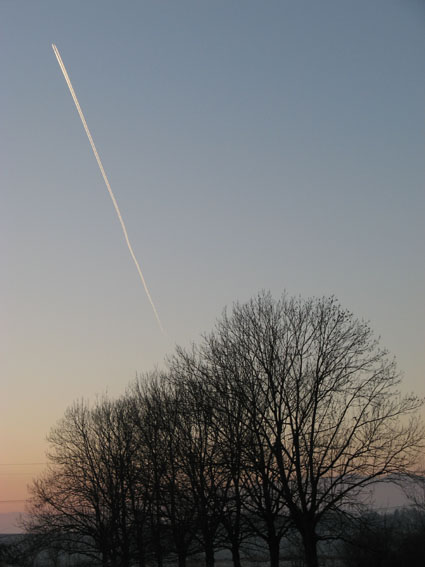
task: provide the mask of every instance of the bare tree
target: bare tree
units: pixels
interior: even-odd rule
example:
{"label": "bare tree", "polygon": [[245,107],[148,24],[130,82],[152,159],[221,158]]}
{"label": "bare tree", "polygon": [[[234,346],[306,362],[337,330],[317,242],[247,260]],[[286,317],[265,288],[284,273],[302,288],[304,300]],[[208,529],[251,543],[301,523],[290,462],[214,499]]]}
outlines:
{"label": "bare tree", "polygon": [[[222,547],[222,536],[221,531],[223,515],[226,508],[231,479],[224,472],[221,455],[219,432],[215,426],[215,404],[212,390],[207,382],[202,379],[203,373],[201,367],[194,365],[193,360],[182,355],[170,359],[170,379],[178,396],[180,413],[178,458],[181,463],[183,472],[189,483],[193,500],[195,504],[198,529],[196,533],[204,552],[207,567],[213,567],[215,560],[215,551],[218,546]],[[203,361],[198,361],[201,366]]]}
{"label": "bare tree", "polygon": [[272,565],[278,565],[280,541],[288,529],[285,507],[276,488],[276,475],[275,458],[267,444],[259,417],[265,415],[269,409],[268,401],[264,394],[264,385],[252,371],[237,355],[228,340],[220,344],[213,337],[209,337],[207,346],[186,351],[179,348],[172,362],[172,373],[180,376],[186,374],[186,383],[195,383],[209,415],[210,433],[214,432],[216,451],[215,457],[222,482],[221,498],[223,503],[220,514],[225,536],[219,543],[231,551],[234,567],[241,567],[241,546],[254,536],[263,540],[269,549]]}
{"label": "bare tree", "polygon": [[249,518],[245,513],[244,502],[247,503],[247,492],[244,483],[247,462],[245,452],[246,447],[252,446],[250,432],[247,428],[245,419],[246,413],[243,405],[232,394],[225,376],[209,374],[210,389],[214,392],[212,403],[214,410],[213,414],[214,418],[213,424],[217,434],[219,453],[219,460],[222,476],[227,479],[226,486],[225,503],[223,508],[221,520],[225,536],[222,544],[231,551],[234,567],[241,567],[241,548],[255,531],[252,527],[251,516]]}
{"label": "bare tree", "polygon": [[126,423],[128,422],[125,405],[120,401],[112,402],[104,397],[91,408],[84,402],[77,403],[66,411],[64,418],[52,429],[48,438],[50,445],[49,460],[50,464],[46,473],[32,484],[28,518],[24,523],[28,532],[47,536],[51,546],[56,545],[72,553],[83,554],[95,560],[101,560],[104,565],[129,565],[131,557],[133,519],[130,504],[130,490],[133,480],[130,475],[135,445]]}
{"label": "bare tree", "polygon": [[[207,339],[202,349],[203,358],[208,360],[215,385],[226,383],[227,394],[224,395],[225,413],[234,425],[229,430],[236,428],[242,433],[241,454],[240,458],[242,465],[239,481],[242,496],[241,500],[245,521],[249,527],[248,534],[253,534],[265,543],[269,551],[271,566],[279,565],[279,553],[282,540],[289,531],[290,525],[286,503],[279,490],[279,480],[273,443],[275,436],[273,429],[281,418],[281,384],[270,382],[270,377],[280,375],[282,362],[278,354],[278,337],[276,333],[272,313],[268,313],[269,324],[261,330],[261,338],[252,333],[242,344],[234,340],[234,328],[224,325],[220,327],[221,334],[212,333]],[[230,436],[228,440],[229,450],[234,451],[234,440]],[[262,365],[257,364],[260,358],[264,359]],[[223,415],[219,421],[226,422]]]}
{"label": "bare tree", "polygon": [[144,385],[140,380],[136,385],[136,391],[138,395],[138,418],[136,422],[139,444],[139,459],[142,464],[140,483],[150,492],[149,525],[152,545],[158,566],[162,567],[165,551],[163,544],[163,518],[161,501],[163,480],[167,464],[166,455],[164,451],[164,437],[161,425],[161,411],[160,399],[157,395],[160,387],[157,383],[156,376],[152,376]]}
{"label": "bare tree", "polygon": [[165,373],[153,372],[139,377],[132,385],[128,393],[128,399],[134,404],[136,411],[132,423],[138,437],[139,449],[138,462],[143,464],[139,484],[149,491],[150,499],[150,508],[149,525],[158,566],[162,563],[165,552],[171,549],[177,556],[179,567],[184,567],[197,529],[197,511],[189,479],[186,474],[181,455],[182,406],[178,395]]}
{"label": "bare tree", "polygon": [[[244,401],[253,438],[263,445],[264,457],[271,462],[270,472],[259,483],[270,482],[302,540],[307,565],[317,567],[317,544],[322,536],[319,525],[327,515],[343,511],[354,504],[362,489],[395,473],[407,471],[412,464],[423,438],[423,428],[415,414],[422,403],[415,395],[401,397],[397,389],[400,379],[395,363],[379,345],[367,323],[358,320],[333,298],[303,300],[284,297],[276,302],[269,294],[263,293],[247,303],[235,305],[230,315],[225,312],[213,333],[204,340],[202,351],[209,359],[217,374],[225,373],[233,386],[234,395]],[[254,467],[247,475],[248,482],[258,474]]]}
{"label": "bare tree", "polygon": [[163,442],[162,447],[166,462],[162,483],[161,497],[162,513],[166,522],[170,529],[174,550],[177,556],[179,567],[186,567],[187,558],[193,547],[193,543],[197,530],[197,507],[190,480],[185,470],[184,459],[182,459],[181,434],[183,427],[183,418],[181,410],[181,400],[179,394],[167,380],[158,393],[158,404],[160,408],[159,417],[159,423],[162,433]]}

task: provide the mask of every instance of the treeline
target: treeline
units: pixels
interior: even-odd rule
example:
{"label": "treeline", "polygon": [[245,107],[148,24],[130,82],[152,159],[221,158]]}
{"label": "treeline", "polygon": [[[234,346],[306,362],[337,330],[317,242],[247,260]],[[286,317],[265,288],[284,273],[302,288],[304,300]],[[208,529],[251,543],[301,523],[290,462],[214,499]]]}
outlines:
{"label": "treeline", "polygon": [[[321,543],[321,565],[337,565],[341,567],[422,567],[425,563],[425,510],[418,508],[402,508],[390,513],[369,512],[349,518],[345,518],[344,529],[340,534],[340,539]],[[27,567],[39,565],[59,567],[63,565],[72,565],[79,566],[97,564],[99,557],[87,561],[84,554],[76,555],[74,546],[68,547],[65,540],[49,540],[36,534],[10,536],[0,541],[0,565]],[[300,567],[304,564],[301,551],[296,539],[289,538],[281,551],[283,562],[286,566]],[[257,565],[262,553],[253,545],[243,560],[244,565]],[[173,560],[173,551],[164,532],[163,550],[166,564]],[[154,558],[147,563],[156,564]],[[75,554],[71,559],[67,552]],[[190,552],[195,554],[196,546]]]}
{"label": "treeline", "polygon": [[342,535],[348,510],[352,516],[363,489],[390,474],[406,472],[413,465],[424,431],[415,415],[422,402],[414,396],[401,397],[398,392],[399,376],[393,360],[380,348],[368,324],[358,320],[332,298],[304,300],[284,297],[277,301],[264,292],[247,303],[235,304],[230,314],[225,312],[212,332],[189,350],[177,349],[167,362],[167,369],[140,376],[120,399],[102,398],[91,404],[82,401],[74,404],[49,434],[49,469],[32,485],[26,530],[51,546],[84,555],[106,566],[163,565],[166,558],[175,557],[179,567],[185,567],[187,558],[202,551],[207,567],[212,567],[217,549],[229,549],[235,567],[241,567],[241,556],[259,542],[268,552],[271,567],[278,567],[282,549],[289,549],[289,540],[299,545],[306,566],[317,567],[319,541]]}
{"label": "treeline", "polygon": [[339,545],[339,557],[345,567],[423,567],[425,563],[425,515],[424,502],[422,502],[422,509],[418,508],[397,510],[390,514],[369,513],[357,518],[355,522],[351,522],[344,537],[343,543]]}

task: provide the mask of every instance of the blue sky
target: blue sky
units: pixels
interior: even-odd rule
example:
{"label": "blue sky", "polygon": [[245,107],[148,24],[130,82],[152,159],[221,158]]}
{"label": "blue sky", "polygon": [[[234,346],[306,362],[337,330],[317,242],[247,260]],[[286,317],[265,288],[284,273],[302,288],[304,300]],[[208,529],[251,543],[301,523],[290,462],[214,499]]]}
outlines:
{"label": "blue sky", "polygon": [[[105,392],[120,394],[137,373],[154,368],[178,344],[186,345],[210,329],[226,304],[247,299],[261,289],[305,296],[335,295],[360,318],[369,319],[383,343],[397,358],[404,375],[404,388],[424,395],[425,279],[424,102],[425,6],[420,0],[383,0],[279,2],[111,1],[36,2],[2,0],[0,7],[1,126],[1,235],[3,326],[0,407],[0,442],[3,462],[43,461],[46,433],[73,400]],[[56,43],[72,80],[125,221],[131,241],[167,333],[166,339],[160,332],[122,236],[120,225],[50,44]],[[0,496],[22,494],[22,489],[7,482]]]}

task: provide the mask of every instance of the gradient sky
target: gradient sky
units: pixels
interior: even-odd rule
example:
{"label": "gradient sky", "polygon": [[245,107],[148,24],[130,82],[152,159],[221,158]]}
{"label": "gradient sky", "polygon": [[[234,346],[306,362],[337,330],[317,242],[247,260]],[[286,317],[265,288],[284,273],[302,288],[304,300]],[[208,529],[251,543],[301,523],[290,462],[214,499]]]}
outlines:
{"label": "gradient sky", "polygon": [[[334,295],[360,318],[367,318],[404,373],[403,390],[425,395],[425,192],[424,188],[425,6],[421,0],[224,1],[138,1],[84,0],[71,2],[0,0],[1,136],[0,168],[1,319],[0,450],[0,514],[23,509],[21,504],[4,501],[25,499],[26,485],[45,462],[46,434],[75,398],[91,399],[107,390],[112,395],[120,394],[137,373],[153,369],[176,344],[187,345],[211,328],[225,305],[248,298],[263,288],[278,296],[285,290],[291,295]],[[56,43],[78,96],[125,221],[131,242],[168,335],[162,336],[124,240],[116,214],[50,44]],[[14,530],[3,522],[0,531]]]}

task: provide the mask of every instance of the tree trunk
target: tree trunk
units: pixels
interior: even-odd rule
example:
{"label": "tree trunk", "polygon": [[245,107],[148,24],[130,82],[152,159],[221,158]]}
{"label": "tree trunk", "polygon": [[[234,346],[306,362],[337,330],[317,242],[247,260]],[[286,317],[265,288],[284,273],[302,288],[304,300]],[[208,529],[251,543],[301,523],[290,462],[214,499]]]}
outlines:
{"label": "tree trunk", "polygon": [[160,530],[158,530],[155,534],[155,553],[158,567],[163,567],[163,552],[162,547]]}
{"label": "tree trunk", "polygon": [[214,553],[214,547],[212,542],[208,542],[206,543],[205,544],[205,557],[206,567],[214,567],[215,562]]}
{"label": "tree trunk", "polygon": [[318,564],[317,545],[317,538],[314,530],[308,530],[307,532],[302,534],[303,544],[304,548],[305,560],[307,567],[318,567],[319,563]]}
{"label": "tree trunk", "polygon": [[268,543],[270,559],[270,567],[279,567],[280,547],[280,538],[276,537],[272,537],[268,539]]}
{"label": "tree trunk", "polygon": [[231,550],[233,562],[234,567],[241,567],[240,551],[238,543],[234,543]]}
{"label": "tree trunk", "polygon": [[178,567],[186,567],[186,552],[184,551],[179,551],[178,554]]}
{"label": "tree trunk", "polygon": [[184,530],[174,529],[173,532],[173,541],[175,553],[177,554],[178,567],[186,567],[187,557],[188,556],[189,544],[185,538],[186,534]]}
{"label": "tree trunk", "polygon": [[144,544],[143,537],[140,529],[137,541],[138,557],[138,563],[139,567],[146,567],[146,557],[145,548]]}

